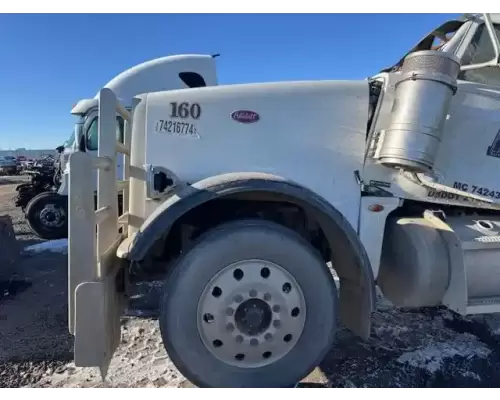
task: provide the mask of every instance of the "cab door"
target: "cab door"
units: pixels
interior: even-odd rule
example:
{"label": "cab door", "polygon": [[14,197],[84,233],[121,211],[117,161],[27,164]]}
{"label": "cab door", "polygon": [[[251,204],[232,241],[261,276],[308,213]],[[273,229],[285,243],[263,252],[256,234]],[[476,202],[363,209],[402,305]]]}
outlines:
{"label": "cab door", "polygon": [[[478,195],[489,197],[500,202],[500,180],[495,172],[500,166],[500,68],[496,66],[482,66],[484,67],[460,71],[458,79],[458,90],[453,99],[436,163],[435,168],[441,175],[441,183],[462,190]],[[476,65],[488,62],[495,57],[494,45],[485,24],[479,21],[473,24],[461,48],[457,50],[457,55],[460,59],[462,67]],[[435,196],[434,200],[459,200],[458,196],[452,199],[446,196],[442,199],[443,194],[432,190],[428,196]],[[492,22],[496,36],[500,38],[500,20]]]}

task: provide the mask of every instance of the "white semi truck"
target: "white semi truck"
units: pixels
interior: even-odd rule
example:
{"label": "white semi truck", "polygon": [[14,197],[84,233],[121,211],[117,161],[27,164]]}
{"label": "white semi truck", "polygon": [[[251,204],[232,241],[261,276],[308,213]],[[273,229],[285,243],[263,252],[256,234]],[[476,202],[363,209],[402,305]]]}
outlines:
{"label": "white semi truck", "polygon": [[[98,94],[93,98],[80,101],[74,105],[72,112],[77,118],[73,133],[65,143],[59,161],[62,174],[60,178],[61,184],[57,191],[48,191],[39,194],[28,203],[25,210],[26,218],[32,230],[40,237],[46,239],[56,239],[68,237],[68,216],[67,203],[69,166],[67,162],[70,155],[77,150],[84,151],[96,157],[98,149]],[[212,86],[217,84],[215,67],[215,55],[201,55],[194,54],[158,58],[137,65],[122,72],[107,83],[104,87],[113,91],[119,100],[127,109],[131,109],[132,100],[134,96],[142,93],[205,86]],[[115,127],[116,139],[123,142],[124,128],[124,120],[117,115]],[[123,156],[116,157],[116,168],[118,177],[123,175]],[[97,191],[97,172],[93,171],[93,190]],[[80,138],[80,142],[75,141],[76,134]]]}
{"label": "white semi truck", "polygon": [[[162,338],[170,358],[187,379],[202,387],[285,387],[295,384],[316,367],[333,345],[338,319],[357,336],[368,338],[371,327],[371,315],[376,306],[376,285],[396,307],[444,306],[462,315],[500,312],[500,183],[495,172],[500,165],[500,14],[477,14],[446,22],[423,39],[397,63],[366,80],[257,83],[155,91],[134,96],[132,103],[123,105],[111,88],[103,88],[95,99],[80,102],[73,112],[80,115],[83,128],[97,117],[97,158],[82,145],[69,157],[69,329],[75,337],[75,365],[100,367],[104,375],[120,339],[120,317],[127,299],[128,282],[153,274],[165,274],[159,317]],[[124,153],[123,178],[116,182],[116,153]],[[116,116],[124,118],[124,139],[116,141]],[[98,169],[97,209],[94,205],[93,169]],[[119,216],[116,192],[123,190],[123,211]],[[77,144],[88,139],[85,129],[77,128]],[[209,58],[206,71],[215,82],[215,66]],[[327,265],[331,264],[340,280],[338,288]]]}

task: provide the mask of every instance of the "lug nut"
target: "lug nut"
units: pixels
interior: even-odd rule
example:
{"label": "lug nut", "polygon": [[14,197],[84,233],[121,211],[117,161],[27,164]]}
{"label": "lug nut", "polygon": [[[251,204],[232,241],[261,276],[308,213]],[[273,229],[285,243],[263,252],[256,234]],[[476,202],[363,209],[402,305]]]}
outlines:
{"label": "lug nut", "polygon": [[264,337],[266,341],[271,341],[272,339],[273,338],[271,333],[266,333]]}
{"label": "lug nut", "polygon": [[276,328],[280,328],[281,327],[281,323],[280,320],[274,320],[273,322],[273,326]]}
{"label": "lug nut", "polygon": [[235,328],[233,324],[232,323],[228,323],[226,327],[227,331],[232,332],[233,332]]}
{"label": "lug nut", "polygon": [[264,296],[264,300],[266,301],[270,301],[271,299],[271,294],[269,293],[265,293]]}
{"label": "lug nut", "polygon": [[235,337],[235,339],[237,343],[242,343],[243,341],[243,336],[239,335]]}
{"label": "lug nut", "polygon": [[272,308],[273,312],[278,313],[280,312],[280,306],[278,305],[274,305]]}
{"label": "lug nut", "polygon": [[227,308],[226,312],[227,316],[232,316],[234,314],[234,310],[233,309],[229,307],[230,308]]}
{"label": "lug nut", "polygon": [[203,315],[203,318],[204,322],[208,323],[212,323],[214,320],[215,319],[213,315],[211,314],[207,313]]}
{"label": "lug nut", "polygon": [[257,295],[257,291],[253,289],[249,292],[250,297],[256,297]]}
{"label": "lug nut", "polygon": [[234,296],[234,301],[237,303],[241,303],[243,300],[243,296],[241,295],[238,295]]}
{"label": "lug nut", "polygon": [[253,346],[258,346],[259,343],[257,339],[253,338],[255,339],[251,339],[250,341],[250,345]]}

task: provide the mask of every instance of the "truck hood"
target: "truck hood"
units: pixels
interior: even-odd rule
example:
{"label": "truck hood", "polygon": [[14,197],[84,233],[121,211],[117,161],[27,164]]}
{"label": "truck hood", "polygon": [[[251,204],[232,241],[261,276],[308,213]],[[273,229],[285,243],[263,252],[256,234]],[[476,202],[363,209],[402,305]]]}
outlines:
{"label": "truck hood", "polygon": [[[136,110],[136,121],[145,120],[141,127],[136,126],[134,132],[146,136],[143,158],[139,164],[164,165],[184,181],[193,182],[222,173],[243,172],[254,172],[269,173],[297,182],[330,199],[348,214],[352,221],[356,220],[355,208],[346,203],[358,204],[359,185],[354,178],[354,170],[363,171],[369,104],[369,82],[365,80],[354,81],[310,81],[243,84],[154,93],[142,96],[141,107]],[[170,118],[172,105],[187,104],[195,110],[199,107],[201,111],[182,118]],[[343,194],[352,189],[353,199]]]}

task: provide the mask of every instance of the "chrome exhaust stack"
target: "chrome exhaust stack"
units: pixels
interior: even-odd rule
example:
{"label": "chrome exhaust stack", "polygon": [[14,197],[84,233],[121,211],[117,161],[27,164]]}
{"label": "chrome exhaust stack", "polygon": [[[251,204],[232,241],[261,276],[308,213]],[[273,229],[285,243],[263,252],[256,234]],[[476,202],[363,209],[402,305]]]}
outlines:
{"label": "chrome exhaust stack", "polygon": [[385,132],[378,158],[383,165],[416,173],[425,173],[432,170],[439,148],[450,106],[451,100],[457,89],[457,80],[460,70],[459,60],[452,54],[431,50],[426,50],[413,53],[407,56],[402,66],[402,78],[396,85],[394,102],[389,126]]}

